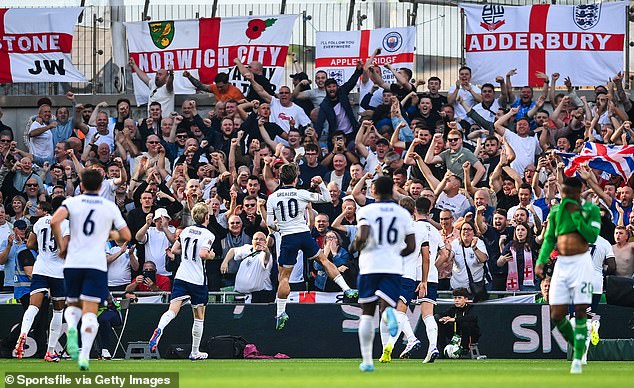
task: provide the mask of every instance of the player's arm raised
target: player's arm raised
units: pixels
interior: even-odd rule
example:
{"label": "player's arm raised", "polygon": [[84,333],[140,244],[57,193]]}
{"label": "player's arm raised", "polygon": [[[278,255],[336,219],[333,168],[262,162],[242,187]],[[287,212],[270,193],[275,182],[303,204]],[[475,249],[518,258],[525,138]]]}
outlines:
{"label": "player's arm raised", "polygon": [[[50,222],[51,229],[58,247],[58,256],[61,258],[65,258],[67,250],[67,240],[64,239],[62,234],[61,223],[67,218],[69,214],[68,210],[65,205],[61,205],[56,211],[53,215]],[[129,235],[128,240],[131,239]]]}

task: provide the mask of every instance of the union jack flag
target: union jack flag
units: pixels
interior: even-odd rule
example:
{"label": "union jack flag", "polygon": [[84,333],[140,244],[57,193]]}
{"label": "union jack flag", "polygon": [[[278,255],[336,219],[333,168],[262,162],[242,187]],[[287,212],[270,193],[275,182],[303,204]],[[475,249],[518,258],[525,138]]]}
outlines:
{"label": "union jack flag", "polygon": [[607,172],[612,175],[621,175],[626,181],[634,170],[634,145],[621,146],[600,144],[591,142],[586,142],[580,154],[556,152],[566,165],[564,171],[565,175],[570,176],[574,175],[580,165],[587,163],[591,168]]}

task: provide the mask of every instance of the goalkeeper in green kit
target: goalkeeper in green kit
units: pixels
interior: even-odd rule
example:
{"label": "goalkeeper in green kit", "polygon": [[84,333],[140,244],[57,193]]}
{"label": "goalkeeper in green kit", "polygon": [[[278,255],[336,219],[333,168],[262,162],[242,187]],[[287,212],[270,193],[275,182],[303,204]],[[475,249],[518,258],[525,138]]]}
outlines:
{"label": "goalkeeper in green kit", "polygon": [[[549,295],[549,303],[551,307],[551,319],[568,343],[574,347],[573,358],[570,373],[577,374],[582,372],[582,357],[584,353],[587,334],[586,319],[587,321],[586,309],[591,303],[593,291],[592,280],[593,267],[588,245],[595,242],[601,229],[600,211],[597,206],[589,202],[581,203],[582,182],[578,177],[564,178],[561,192],[562,198],[561,203],[552,207],[549,216],[546,234],[535,269],[536,276],[543,277],[544,267],[548,262],[551,254],[556,245],[559,254],[554,268]],[[566,315],[569,303],[575,306],[575,325],[574,330]]]}

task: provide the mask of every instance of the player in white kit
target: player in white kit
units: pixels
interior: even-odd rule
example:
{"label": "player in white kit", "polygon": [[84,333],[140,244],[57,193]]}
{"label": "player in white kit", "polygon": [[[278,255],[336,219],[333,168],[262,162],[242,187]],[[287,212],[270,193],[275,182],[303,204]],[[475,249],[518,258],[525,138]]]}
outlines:
{"label": "player in white kit", "polygon": [[[381,319],[380,326],[381,339],[383,346],[383,353],[379,360],[380,362],[385,363],[391,362],[391,356],[394,346],[402,331],[408,342],[402,358],[408,357],[410,352],[417,350],[421,346],[419,341],[415,336],[408,318],[406,314],[408,306],[413,299],[424,296],[426,292],[428,272],[430,264],[428,229],[423,225],[411,218],[412,228],[414,231],[416,243],[416,249],[411,253],[403,258],[403,274],[401,280],[401,287],[399,299],[396,309],[396,315],[399,326],[398,332],[396,336],[389,336],[387,325],[385,321]],[[413,217],[415,210],[415,201],[410,197],[404,197],[399,201],[399,205],[406,209]]]}
{"label": "player in white kit", "polygon": [[[403,208],[392,201],[393,183],[391,178],[381,176],[372,185],[377,202],[365,206],[357,211],[357,219],[358,231],[353,244],[355,249],[360,252],[359,261],[359,301],[363,310],[358,329],[361,353],[363,360],[359,368],[365,372],[373,371],[372,348],[375,333],[373,320],[378,300],[381,319],[386,321],[390,336],[396,336],[399,327],[394,308],[397,303],[401,289],[401,278],[403,274],[403,258],[416,250],[416,240],[410,214]],[[402,247],[405,240],[405,248]]]}
{"label": "player in white kit", "polygon": [[[40,202],[36,211],[41,218],[34,224],[32,232],[29,236],[26,244],[28,249],[39,250],[33,269],[30,296],[30,304],[23,316],[19,338],[15,349],[17,358],[21,359],[24,355],[24,347],[28,333],[43,302],[45,293],[48,293],[53,305],[53,314],[49,329],[48,348],[44,358],[48,362],[59,362],[60,358],[55,352],[55,348],[60,335],[61,336],[63,312],[66,296],[63,271],[64,267],[64,260],[59,258],[57,245],[50,227],[51,213],[62,203],[63,197],[57,197],[52,204],[45,202]],[[62,224],[62,233],[67,243],[69,238],[69,230],[68,221],[64,220]]]}
{"label": "player in white kit", "polygon": [[[84,194],[66,199],[51,218],[50,223],[58,248],[58,256],[65,260],[64,275],[67,298],[67,307],[64,314],[67,324],[67,350],[73,359],[78,359],[79,370],[88,370],[90,351],[98,330],[97,312],[100,303],[106,300],[108,295],[107,278],[107,259],[103,247],[110,238],[110,233],[113,227],[118,231],[120,240],[130,241],[131,233],[115,203],[99,196],[102,177],[99,171],[90,169],[82,172],[80,184]],[[71,239],[67,245],[63,237],[62,224],[68,217]],[[82,320],[81,334],[82,340],[82,349],[79,353],[77,325],[80,319]]]}
{"label": "player in white kit", "polygon": [[177,316],[183,304],[189,301],[193,309],[194,319],[192,329],[192,349],[189,359],[194,360],[202,360],[208,357],[207,353],[199,351],[204,325],[205,308],[208,301],[208,291],[204,261],[213,259],[215,255],[211,247],[216,237],[206,228],[209,221],[209,208],[203,203],[198,203],[192,209],[191,213],[195,224],[184,229],[171,249],[172,253],[181,253],[181,263],[176,273],[171,295],[169,309],[161,317],[157,327],[154,331],[149,343],[151,350],[155,350],[166,326]]}
{"label": "player in white kit", "polygon": [[589,348],[590,342],[596,346],[600,339],[599,335],[600,321],[600,317],[597,313],[597,309],[603,292],[604,273],[609,273],[614,271],[616,267],[615,257],[612,246],[607,240],[599,235],[594,243],[589,245],[589,249],[592,259],[592,265],[593,269],[592,278],[593,290],[591,306],[587,309],[588,317],[591,318],[587,323],[589,330],[589,334],[586,340],[586,346],[584,355],[582,358],[582,364],[587,363],[587,355]]}
{"label": "player in white kit", "polygon": [[298,180],[298,167],[294,164],[287,164],[280,167],[280,178],[282,186],[269,196],[267,202],[267,224],[272,230],[279,231],[281,235],[280,253],[278,257],[279,273],[279,283],[277,297],[276,329],[281,330],[289,318],[285,310],[290,292],[289,279],[294,266],[297,262],[297,256],[299,251],[303,252],[305,258],[317,260],[325,269],[331,279],[343,290],[346,297],[353,298],[358,295],[357,291],[350,288],[332,262],[328,260],[311,235],[304,216],[308,203],[327,203],[331,201],[331,197],[321,177],[313,177],[311,183],[314,188],[318,187],[321,193],[317,193],[295,188]]}

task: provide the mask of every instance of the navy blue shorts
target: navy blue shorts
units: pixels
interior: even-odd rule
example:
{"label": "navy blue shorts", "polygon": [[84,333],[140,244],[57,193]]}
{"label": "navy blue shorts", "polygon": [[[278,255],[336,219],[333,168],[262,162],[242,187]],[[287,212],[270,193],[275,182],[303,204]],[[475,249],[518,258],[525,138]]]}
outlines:
{"label": "navy blue shorts", "polygon": [[417,298],[416,288],[420,282],[405,277],[401,277],[401,288],[399,298],[405,305],[409,305],[412,300]]}
{"label": "navy blue shorts", "polygon": [[70,268],[65,268],[64,273],[65,287],[68,301],[73,302],[80,300],[99,303],[106,301],[109,294],[107,283],[107,272],[94,269]]}
{"label": "navy blue shorts", "polygon": [[196,285],[179,279],[175,279],[173,284],[170,301],[184,301],[189,300],[194,307],[208,304],[209,299],[208,294],[208,289],[206,285]]}
{"label": "navy blue shorts", "polygon": [[31,282],[30,291],[30,296],[38,293],[47,292],[52,300],[63,300],[66,298],[66,294],[64,280],[63,278],[55,278],[43,275],[33,274]]}
{"label": "navy blue shorts", "polygon": [[438,283],[432,282],[428,282],[427,285],[427,291],[426,295],[419,301],[430,303],[434,305],[437,305],[438,287]]}
{"label": "navy blue shorts", "polygon": [[401,289],[401,282],[402,276],[397,274],[366,274],[364,275],[359,275],[358,281],[359,299],[358,298],[359,303],[368,303],[376,301],[380,298],[387,302],[390,306],[395,307],[399,297]]}
{"label": "navy blue shorts", "polygon": [[278,258],[278,265],[285,267],[293,267],[297,262],[297,256],[299,251],[302,251],[304,258],[311,259],[318,255],[320,248],[309,232],[303,232],[287,235],[281,237],[280,254]]}

